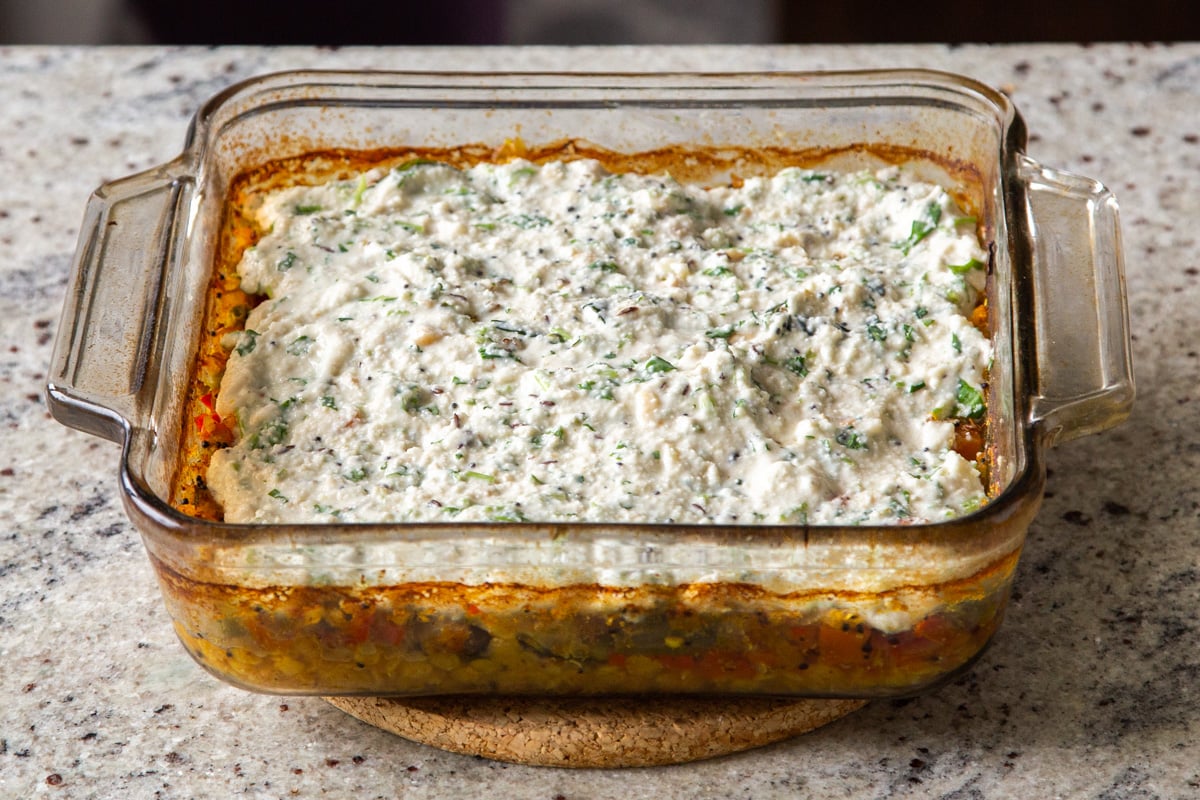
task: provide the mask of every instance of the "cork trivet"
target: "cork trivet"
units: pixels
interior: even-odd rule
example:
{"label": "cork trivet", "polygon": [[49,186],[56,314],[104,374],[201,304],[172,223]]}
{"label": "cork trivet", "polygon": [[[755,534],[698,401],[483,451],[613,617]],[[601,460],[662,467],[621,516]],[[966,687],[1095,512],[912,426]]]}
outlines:
{"label": "cork trivet", "polygon": [[454,752],[527,765],[570,767],[637,767],[676,764],[738,752],[778,741],[818,728],[862,707],[866,701],[763,698],[671,697],[605,698],[435,697],[420,698],[326,697],[327,702],[362,721],[414,741]]}

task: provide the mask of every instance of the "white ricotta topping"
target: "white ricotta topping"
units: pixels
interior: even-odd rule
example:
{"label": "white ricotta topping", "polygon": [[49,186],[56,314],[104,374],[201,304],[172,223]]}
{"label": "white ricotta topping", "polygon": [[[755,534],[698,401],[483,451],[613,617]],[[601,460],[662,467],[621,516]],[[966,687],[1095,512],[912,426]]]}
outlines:
{"label": "white ricotta topping", "polygon": [[912,180],[899,168],[849,175],[790,169],[731,188],[683,185],[666,175],[615,175],[587,160],[537,165],[522,161],[463,170],[424,161],[354,179],[269,194],[258,215],[266,234],[238,265],[243,288],[266,296],[236,336],[218,398],[217,413],[236,422],[237,442],[213,456],[207,482],[230,522],[547,520],[750,523],[894,523],[941,520],[974,509],[986,499],[976,467],[953,451],[954,417],[979,416],[991,344],[967,319],[984,281],[984,255],[968,220],[942,188]]}

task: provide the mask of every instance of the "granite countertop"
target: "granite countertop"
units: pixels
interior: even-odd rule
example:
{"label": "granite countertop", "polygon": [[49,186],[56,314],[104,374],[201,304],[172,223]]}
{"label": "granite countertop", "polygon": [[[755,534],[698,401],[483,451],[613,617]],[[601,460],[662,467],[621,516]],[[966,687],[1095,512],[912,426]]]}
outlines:
{"label": "granite countertop", "polygon": [[[704,47],[636,49],[0,49],[0,452],[0,797],[458,797],[485,792],[521,798],[688,797],[1200,798],[1200,477],[1200,362],[1196,223],[1200,212],[1200,44],[994,47]],[[1054,448],[1045,505],[1030,530],[1006,623],[975,668],[951,684],[917,699],[878,702],[815,733],[746,753],[688,765],[640,770],[563,770],[514,766],[430,749],[365,726],[316,698],[267,697],[230,688],[198,669],[176,641],[140,540],[121,510],[117,482],[118,447],[50,421],[40,396],[84,203],[96,185],[170,159],[181,147],[190,114],[204,99],[236,80],[287,67],[450,69],[627,68],[775,69],[929,67],[968,74],[1010,93],[1027,118],[1033,158],[1104,181],[1121,201],[1139,398],[1132,419],[1121,428]]]}

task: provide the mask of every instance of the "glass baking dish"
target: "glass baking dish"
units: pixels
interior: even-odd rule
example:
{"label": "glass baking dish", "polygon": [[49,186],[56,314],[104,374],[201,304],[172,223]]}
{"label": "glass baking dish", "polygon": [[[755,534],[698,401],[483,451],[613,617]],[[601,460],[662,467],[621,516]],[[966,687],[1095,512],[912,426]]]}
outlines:
{"label": "glass baking dish", "polygon": [[[202,666],[223,680],[257,691],[297,694],[420,695],[454,693],[737,693],[824,697],[885,697],[924,691],[962,670],[981,653],[1002,619],[1023,539],[1043,495],[1046,447],[1118,424],[1130,410],[1133,388],[1117,207],[1111,193],[1093,181],[1042,166],[1024,154],[1026,127],[1007,97],[966,78],[923,71],[798,74],[479,74],[296,72],[270,75],[238,84],[208,101],[194,116],[182,154],[168,164],[101,186],[89,201],[47,388],[50,409],[59,422],[122,443],[120,478],[126,511],[142,534],[181,642]],[[978,216],[981,237],[991,248],[987,303],[995,356],[987,387],[991,500],[973,514],[938,524],[902,526],[712,526],[582,523],[235,525],[187,517],[166,502],[178,461],[185,402],[229,186],[235,177],[268,161],[332,149],[499,147],[516,137],[532,145],[579,139],[622,154],[693,148],[770,152],[833,168],[856,168],[903,160],[922,177],[951,187]]]}

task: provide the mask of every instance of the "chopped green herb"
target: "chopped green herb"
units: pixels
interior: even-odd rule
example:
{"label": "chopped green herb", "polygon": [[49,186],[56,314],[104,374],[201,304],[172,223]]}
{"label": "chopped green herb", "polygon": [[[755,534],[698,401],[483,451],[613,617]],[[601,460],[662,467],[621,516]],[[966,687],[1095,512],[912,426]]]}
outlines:
{"label": "chopped green herb", "polygon": [[319,205],[308,205],[296,204],[293,209],[295,214],[300,215],[310,215],[321,211],[323,207]]}
{"label": "chopped green herb", "polygon": [[250,436],[249,442],[251,449],[260,449],[280,444],[286,439],[288,432],[288,424],[281,418],[277,417],[263,426],[260,430]]}
{"label": "chopped green herb", "polygon": [[671,363],[658,356],[653,356],[647,362],[645,368],[648,372],[655,373],[664,373],[672,371],[676,369]]}
{"label": "chopped green herb", "polygon": [[500,508],[502,507],[487,507],[488,520],[499,522],[522,522],[527,521],[526,516],[518,509],[514,507]]}
{"label": "chopped green herb", "polygon": [[872,317],[868,319],[866,327],[868,337],[873,341],[882,342],[886,340],[887,336],[887,331],[880,323],[878,317]]}
{"label": "chopped green herb", "polygon": [[835,441],[842,446],[854,450],[867,448],[866,439],[851,426],[845,428],[839,429],[835,437]]}
{"label": "chopped green herb", "polygon": [[543,215],[524,213],[523,214],[508,216],[503,220],[523,229],[529,229],[551,225],[551,220]]}
{"label": "chopped green herb", "polygon": [[613,387],[617,384],[611,380],[588,380],[577,384],[577,388],[588,392],[590,395],[599,399],[610,400],[614,399],[613,392]]}
{"label": "chopped green herb", "polygon": [[289,250],[285,255],[277,264],[277,269],[282,272],[286,272],[294,266],[298,258],[295,252]]}
{"label": "chopped green herb", "polygon": [[941,217],[941,207],[935,203],[930,202],[924,211],[922,217],[913,221],[909,235],[906,239],[893,245],[907,256],[913,247],[928,236],[935,229]]}
{"label": "chopped green herb", "polygon": [[438,164],[438,162],[429,159],[419,158],[414,158],[403,163],[395,169],[395,173],[403,173],[411,171],[418,167]]}
{"label": "chopped green herb", "polygon": [[286,352],[291,355],[296,356],[301,356],[307,354],[315,339],[306,335],[301,335],[286,347]]}
{"label": "chopped green herb", "polygon": [[809,371],[805,355],[795,355],[788,358],[784,361],[784,366],[790,371],[802,378],[807,376]]}
{"label": "chopped green herb", "polygon": [[617,272],[619,270],[619,266],[614,261],[608,261],[599,260],[591,262],[588,266],[589,269],[596,270],[607,273]]}
{"label": "chopped green herb", "polygon": [[410,415],[420,412],[429,398],[428,394],[424,388],[415,384],[403,384],[395,389],[394,395],[399,398],[400,408]]}
{"label": "chopped green herb", "polygon": [[960,378],[958,382],[956,397],[957,405],[956,414],[963,418],[975,420],[981,419],[985,412],[985,406],[981,392]]}
{"label": "chopped green herb", "polygon": [[973,270],[984,268],[984,263],[972,257],[968,261],[963,264],[958,265],[948,264],[947,266],[955,275],[964,275]]}
{"label": "chopped green herb", "polygon": [[361,204],[364,194],[368,186],[365,174],[361,174],[359,178],[355,191],[352,197],[352,205],[356,208]]}
{"label": "chopped green herb", "polygon": [[253,352],[256,346],[257,339],[260,334],[255,330],[247,329],[242,332],[239,343],[235,349],[236,353],[241,356],[246,356]]}
{"label": "chopped green herb", "polygon": [[516,334],[522,336],[530,336],[535,335],[530,331],[505,320],[492,320],[493,327],[503,332]]}
{"label": "chopped green herb", "polygon": [[288,498],[283,495],[277,487],[268,492],[268,496],[285,503],[289,502]]}
{"label": "chopped green herb", "polygon": [[511,359],[520,363],[520,359],[513,350],[508,349],[497,343],[488,342],[482,345],[478,349],[479,354],[484,360],[507,359]]}
{"label": "chopped green herb", "polygon": [[509,185],[511,186],[516,184],[519,179],[531,177],[536,174],[537,170],[533,167],[524,167],[513,171]]}

